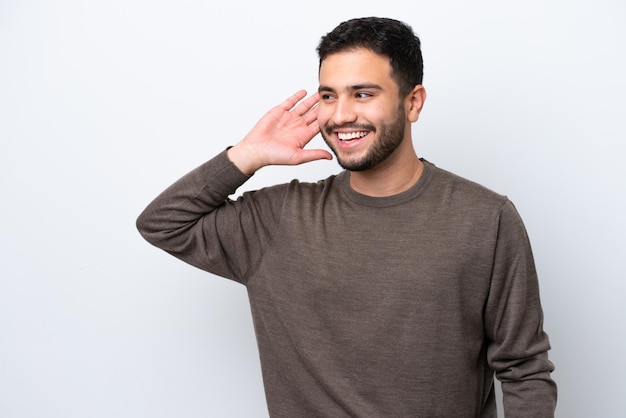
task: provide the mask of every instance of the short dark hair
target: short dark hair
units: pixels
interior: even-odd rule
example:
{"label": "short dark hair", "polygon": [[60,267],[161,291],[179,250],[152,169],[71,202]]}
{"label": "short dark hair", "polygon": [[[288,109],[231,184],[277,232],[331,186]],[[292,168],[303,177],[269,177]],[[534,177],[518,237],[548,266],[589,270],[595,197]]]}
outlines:
{"label": "short dark hair", "polygon": [[343,22],[330,32],[322,37],[317,48],[320,68],[325,58],[331,54],[361,48],[369,49],[378,54],[383,55],[389,58],[392,71],[391,75],[398,85],[401,95],[405,96],[417,85],[422,84],[423,74],[423,64],[420,39],[414,33],[412,28],[406,23],[388,18],[366,17],[348,20]]}

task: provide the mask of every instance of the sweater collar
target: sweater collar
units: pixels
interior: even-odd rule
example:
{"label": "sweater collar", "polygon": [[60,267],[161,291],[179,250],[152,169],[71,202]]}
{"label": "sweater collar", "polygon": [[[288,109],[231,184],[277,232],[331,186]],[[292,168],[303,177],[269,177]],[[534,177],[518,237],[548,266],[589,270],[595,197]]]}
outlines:
{"label": "sweater collar", "polygon": [[384,197],[373,197],[356,192],[350,185],[350,171],[342,171],[338,176],[340,186],[345,196],[351,201],[359,205],[382,208],[394,206],[403,204],[415,199],[421,195],[428,187],[435,171],[435,165],[422,158],[420,160],[424,163],[424,168],[422,174],[416,183],[412,187],[401,193]]}

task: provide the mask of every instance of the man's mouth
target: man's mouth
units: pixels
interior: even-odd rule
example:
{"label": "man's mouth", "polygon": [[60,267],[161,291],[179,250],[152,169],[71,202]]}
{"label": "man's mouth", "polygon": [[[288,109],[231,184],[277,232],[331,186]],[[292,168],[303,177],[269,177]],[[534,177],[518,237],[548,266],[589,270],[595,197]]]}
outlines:
{"label": "man's mouth", "polygon": [[366,131],[360,131],[356,132],[338,132],[337,134],[340,141],[345,142],[365,137],[370,132]]}

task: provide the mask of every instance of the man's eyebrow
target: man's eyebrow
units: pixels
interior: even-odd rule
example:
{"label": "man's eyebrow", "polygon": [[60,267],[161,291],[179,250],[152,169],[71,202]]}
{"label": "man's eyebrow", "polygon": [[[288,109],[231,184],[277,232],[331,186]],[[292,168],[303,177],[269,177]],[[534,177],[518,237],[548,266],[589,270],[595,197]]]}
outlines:
{"label": "man's eyebrow", "polygon": [[[382,90],[382,88],[380,85],[373,83],[364,83],[362,84],[358,84],[350,86],[349,85],[346,89],[350,91],[353,91],[365,89],[369,89]],[[333,92],[336,90],[333,88],[328,86],[320,85],[318,89],[318,92]]]}

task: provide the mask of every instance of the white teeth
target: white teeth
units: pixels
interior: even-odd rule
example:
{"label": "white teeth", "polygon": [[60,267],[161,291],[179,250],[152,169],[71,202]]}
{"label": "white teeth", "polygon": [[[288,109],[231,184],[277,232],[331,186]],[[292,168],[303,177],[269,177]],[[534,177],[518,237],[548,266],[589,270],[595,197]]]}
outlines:
{"label": "white teeth", "polygon": [[338,135],[339,139],[343,141],[355,139],[364,137],[369,133],[365,131],[361,132],[342,133],[338,133]]}

